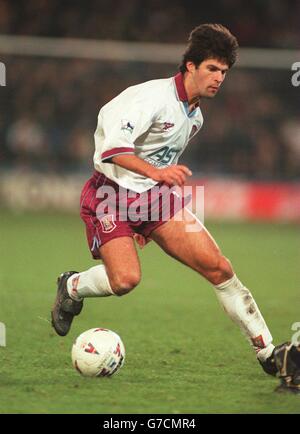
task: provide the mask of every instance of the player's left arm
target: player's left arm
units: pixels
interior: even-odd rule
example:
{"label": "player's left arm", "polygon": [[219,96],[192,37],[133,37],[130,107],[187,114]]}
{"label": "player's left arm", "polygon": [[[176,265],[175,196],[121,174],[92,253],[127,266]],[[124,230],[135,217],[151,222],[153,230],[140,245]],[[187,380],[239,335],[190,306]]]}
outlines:
{"label": "player's left arm", "polygon": [[176,185],[181,186],[185,184],[187,176],[191,176],[192,172],[186,166],[182,165],[172,165],[168,167],[164,168],[157,168],[137,156],[133,155],[118,155],[112,158],[112,162],[120,166],[121,167],[151,179],[158,182],[163,182],[171,186]]}

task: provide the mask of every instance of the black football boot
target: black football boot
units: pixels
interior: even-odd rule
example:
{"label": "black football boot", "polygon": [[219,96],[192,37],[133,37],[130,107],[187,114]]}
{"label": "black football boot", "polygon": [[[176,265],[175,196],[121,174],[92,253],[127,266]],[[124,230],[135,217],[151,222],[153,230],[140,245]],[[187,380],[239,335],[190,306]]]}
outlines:
{"label": "black football boot", "polygon": [[63,272],[57,280],[57,293],[54,305],[51,312],[52,324],[57,334],[61,336],[65,336],[69,332],[73,319],[74,315],[79,315],[82,309],[83,305],[83,301],[76,301],[71,298],[67,290],[67,281],[69,277],[79,272],[73,271]]}

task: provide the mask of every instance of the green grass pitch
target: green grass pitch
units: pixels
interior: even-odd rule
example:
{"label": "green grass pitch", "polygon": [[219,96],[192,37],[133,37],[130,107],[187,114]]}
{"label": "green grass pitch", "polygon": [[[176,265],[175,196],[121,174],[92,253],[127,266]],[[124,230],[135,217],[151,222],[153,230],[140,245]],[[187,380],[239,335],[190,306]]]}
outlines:
{"label": "green grass pitch", "polygon": [[[13,214],[2,211],[0,215],[1,240],[0,245],[1,260],[0,277],[0,321],[7,325],[7,346],[0,348],[0,413],[290,413],[300,413],[300,396],[273,393],[279,381],[264,374],[247,342],[238,329],[223,312],[209,284],[194,272],[168,257],[152,243],[140,252],[143,275],[142,283],[129,296],[86,300],[83,312],[74,322],[69,335],[64,338],[56,336],[49,323],[50,311],[55,296],[57,275],[68,269],[82,270],[97,264],[90,258],[86,243],[83,224],[77,216],[49,214]],[[299,225],[211,223],[207,225],[226,256],[230,258],[239,277],[252,292],[273,334],[275,344],[292,338],[292,323],[300,322],[299,299],[299,283],[300,244]],[[105,327],[116,331],[123,339],[126,349],[126,363],[117,375],[110,378],[83,378],[72,368],[70,355],[73,339],[83,331],[93,327]]]}

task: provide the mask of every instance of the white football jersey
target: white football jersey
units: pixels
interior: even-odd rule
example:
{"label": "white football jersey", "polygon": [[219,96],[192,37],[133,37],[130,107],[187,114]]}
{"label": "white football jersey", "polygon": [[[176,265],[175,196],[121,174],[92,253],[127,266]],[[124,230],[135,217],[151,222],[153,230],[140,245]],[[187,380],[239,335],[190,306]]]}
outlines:
{"label": "white football jersey", "polygon": [[189,113],[187,97],[183,81],[183,75],[179,72],[175,77],[150,81],[137,85],[128,88],[101,108],[98,118],[98,123],[95,135],[95,146],[94,163],[95,169],[121,186],[139,193],[143,192],[153,187],[157,182],[151,179],[120,167],[110,162],[113,156],[124,154],[135,155],[156,167],[163,168],[177,163],[180,156],[190,140],[199,130],[204,122],[200,108],[196,107],[194,111]]}

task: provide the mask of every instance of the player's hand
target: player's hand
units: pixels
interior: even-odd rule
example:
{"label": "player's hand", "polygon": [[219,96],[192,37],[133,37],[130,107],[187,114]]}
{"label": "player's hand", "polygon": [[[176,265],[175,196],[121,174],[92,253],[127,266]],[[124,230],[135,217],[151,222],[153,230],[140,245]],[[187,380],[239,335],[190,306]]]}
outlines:
{"label": "player's hand", "polygon": [[187,176],[191,176],[192,172],[186,166],[182,165],[173,165],[163,169],[154,168],[153,173],[151,173],[151,178],[159,182],[164,182],[170,186],[176,185],[181,186],[185,184]]}

